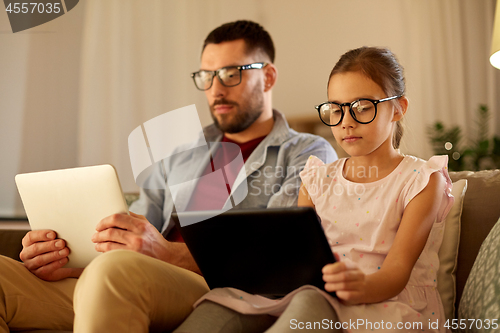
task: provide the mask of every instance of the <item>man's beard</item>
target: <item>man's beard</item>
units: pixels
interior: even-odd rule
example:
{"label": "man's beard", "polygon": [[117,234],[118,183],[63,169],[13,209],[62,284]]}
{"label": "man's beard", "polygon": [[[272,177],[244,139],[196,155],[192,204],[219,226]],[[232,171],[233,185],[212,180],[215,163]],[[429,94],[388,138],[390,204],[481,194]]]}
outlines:
{"label": "man's beard", "polygon": [[[250,98],[243,102],[243,107],[240,108],[240,104],[236,102],[227,100],[223,98],[215,100],[213,104],[210,107],[211,113],[215,126],[224,133],[232,134],[241,132],[245,130],[249,127],[259,118],[263,111],[264,105],[262,93],[260,91],[259,86],[256,86],[254,90],[250,94]],[[235,112],[231,114],[220,114],[221,121],[219,121],[215,115],[215,105],[222,104],[233,105],[235,109]]]}

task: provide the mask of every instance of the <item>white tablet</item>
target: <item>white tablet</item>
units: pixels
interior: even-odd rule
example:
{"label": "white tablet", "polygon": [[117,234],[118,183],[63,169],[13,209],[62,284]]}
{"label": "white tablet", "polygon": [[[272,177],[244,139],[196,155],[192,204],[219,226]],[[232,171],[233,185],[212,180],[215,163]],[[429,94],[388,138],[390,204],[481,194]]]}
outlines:
{"label": "white tablet", "polygon": [[32,230],[47,229],[53,230],[57,233],[57,237],[65,240],[70,250],[69,260],[65,267],[81,268],[89,264],[91,260],[100,254],[95,249],[95,245],[91,240],[92,235],[96,232],[95,226],[104,218],[116,213],[128,213],[128,208],[114,167],[110,165],[95,166],[30,173],[16,175],[15,180]]}

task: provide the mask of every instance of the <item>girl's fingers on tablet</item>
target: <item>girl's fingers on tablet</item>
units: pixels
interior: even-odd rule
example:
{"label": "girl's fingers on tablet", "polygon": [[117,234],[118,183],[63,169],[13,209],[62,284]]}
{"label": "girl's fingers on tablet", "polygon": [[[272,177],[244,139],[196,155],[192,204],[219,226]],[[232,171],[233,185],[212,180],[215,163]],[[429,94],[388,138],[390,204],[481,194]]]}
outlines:
{"label": "girl's fingers on tablet", "polygon": [[338,282],[359,281],[364,279],[364,275],[361,271],[357,270],[348,270],[334,274],[325,274],[323,275],[323,279],[325,282],[329,282],[333,283]]}
{"label": "girl's fingers on tablet", "polygon": [[346,270],[346,266],[344,262],[335,262],[337,263],[329,264],[325,265],[322,270],[322,273],[325,274],[333,274],[341,272],[345,270]]}

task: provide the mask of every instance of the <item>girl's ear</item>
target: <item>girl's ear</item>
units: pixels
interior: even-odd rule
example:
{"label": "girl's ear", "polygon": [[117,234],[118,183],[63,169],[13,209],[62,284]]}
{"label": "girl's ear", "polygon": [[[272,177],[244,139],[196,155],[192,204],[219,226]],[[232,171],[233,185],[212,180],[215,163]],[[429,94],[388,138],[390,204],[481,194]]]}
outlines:
{"label": "girl's ear", "polygon": [[265,74],[264,83],[264,91],[266,92],[272,89],[276,82],[278,73],[276,68],[272,63],[268,63],[266,67],[264,69],[264,76]]}
{"label": "girl's ear", "polygon": [[401,120],[406,113],[408,108],[409,102],[408,98],[405,96],[403,96],[398,99],[397,103],[399,103],[399,104],[395,109],[394,115],[393,117],[393,121],[397,121]]}

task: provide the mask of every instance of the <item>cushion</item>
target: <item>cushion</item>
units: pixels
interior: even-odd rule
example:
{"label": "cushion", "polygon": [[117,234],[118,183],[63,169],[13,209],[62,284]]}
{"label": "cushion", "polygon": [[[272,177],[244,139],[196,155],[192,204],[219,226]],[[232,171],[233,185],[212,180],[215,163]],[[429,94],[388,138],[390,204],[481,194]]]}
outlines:
{"label": "cushion", "polygon": [[450,177],[454,182],[460,179],[467,179],[467,192],[465,195],[463,206],[463,212],[461,218],[461,231],[456,279],[457,285],[457,294],[456,309],[458,307],[464,287],[481,245],[500,216],[500,206],[498,198],[500,191],[500,170],[485,170],[474,172],[468,171],[454,172],[450,172]]}
{"label": "cushion", "polygon": [[463,332],[478,331],[480,323],[484,330],[489,320],[490,328],[484,331],[498,332],[499,327],[497,326],[497,330],[491,330],[492,320],[496,319],[497,325],[499,325],[498,320],[500,317],[500,279],[498,278],[500,275],[500,219],[499,219],[481,246],[480,250],[466,283],[460,303],[458,314],[458,319],[465,319],[469,324],[469,319],[476,319],[472,331],[469,325],[464,329],[459,330]]}
{"label": "cushion", "polygon": [[467,187],[467,181],[463,179],[453,183],[452,192],[455,199],[454,203],[445,220],[445,227],[442,244],[439,251],[440,266],[437,275],[438,284],[437,287],[441,297],[445,313],[446,319],[453,319],[455,315],[456,281],[457,258],[458,254],[460,234],[461,217],[464,197]]}

